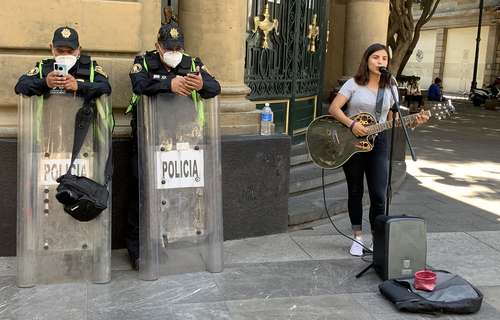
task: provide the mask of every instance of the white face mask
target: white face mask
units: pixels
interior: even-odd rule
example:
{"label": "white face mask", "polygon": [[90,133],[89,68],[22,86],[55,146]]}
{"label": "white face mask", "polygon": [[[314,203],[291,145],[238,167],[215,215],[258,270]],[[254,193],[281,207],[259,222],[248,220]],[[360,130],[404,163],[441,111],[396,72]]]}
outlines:
{"label": "white face mask", "polygon": [[77,61],[77,57],[73,55],[58,55],[60,56],[56,56],[55,59],[56,63],[61,64],[63,64],[67,66],[67,70],[69,70],[75,65]]}
{"label": "white face mask", "polygon": [[163,55],[163,61],[169,66],[173,68],[177,67],[177,65],[179,65],[182,59],[183,54],[181,52],[173,51],[166,51]]}

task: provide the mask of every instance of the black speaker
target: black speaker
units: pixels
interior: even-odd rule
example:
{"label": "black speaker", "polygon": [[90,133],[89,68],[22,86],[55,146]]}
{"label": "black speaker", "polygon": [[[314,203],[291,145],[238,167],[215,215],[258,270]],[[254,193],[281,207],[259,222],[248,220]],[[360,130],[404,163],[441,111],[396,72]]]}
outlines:
{"label": "black speaker", "polygon": [[380,215],[375,220],[373,242],[373,265],[375,270],[383,280],[413,276],[415,272],[424,269],[426,265],[427,242],[426,237],[426,228],[425,221],[419,217],[401,216],[390,216]]}

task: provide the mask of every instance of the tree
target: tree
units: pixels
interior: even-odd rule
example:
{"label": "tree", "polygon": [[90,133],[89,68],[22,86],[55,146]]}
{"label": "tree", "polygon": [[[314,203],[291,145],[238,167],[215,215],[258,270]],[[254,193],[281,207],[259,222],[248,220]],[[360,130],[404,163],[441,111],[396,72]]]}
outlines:
{"label": "tree", "polygon": [[[389,26],[387,42],[388,46],[392,52],[392,59],[390,65],[391,70],[397,70],[397,77],[401,74],[419,40],[422,27],[429,21],[435,12],[440,0],[390,0],[390,5]],[[421,15],[415,24],[412,8],[414,4],[420,4]]]}

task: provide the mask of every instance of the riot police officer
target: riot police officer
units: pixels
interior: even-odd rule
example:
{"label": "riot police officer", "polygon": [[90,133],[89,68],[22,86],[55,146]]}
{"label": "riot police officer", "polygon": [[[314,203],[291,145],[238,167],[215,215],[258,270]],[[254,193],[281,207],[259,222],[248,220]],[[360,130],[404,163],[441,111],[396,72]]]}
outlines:
{"label": "riot police officer", "polygon": [[[15,87],[16,94],[22,94],[27,96],[40,95],[44,95],[50,92],[50,90],[58,88],[83,96],[92,91],[92,94],[98,96],[111,93],[111,88],[106,75],[102,67],[92,60],[90,56],[81,54],[81,49],[78,34],[75,29],[68,27],[60,27],[55,30],[52,42],[49,47],[54,58],[43,60],[37,63],[35,67],[26,74],[20,77]],[[55,70],[56,66],[59,70]]]}
{"label": "riot police officer", "polygon": [[130,75],[134,95],[126,112],[132,112],[131,126],[132,130],[132,153],[131,157],[132,175],[133,180],[131,184],[130,196],[131,202],[129,207],[128,218],[127,247],[132,267],[138,270],[139,246],[139,223],[137,141],[137,113],[135,108],[141,95],[152,96],[162,93],[172,93],[182,96],[190,96],[194,90],[204,99],[212,98],[219,94],[221,90],[219,83],[208,71],[199,58],[191,56],[184,52],[184,39],[182,31],[176,22],[172,20],[160,27],[155,45],[156,50],[147,52],[143,55],[136,57]]}

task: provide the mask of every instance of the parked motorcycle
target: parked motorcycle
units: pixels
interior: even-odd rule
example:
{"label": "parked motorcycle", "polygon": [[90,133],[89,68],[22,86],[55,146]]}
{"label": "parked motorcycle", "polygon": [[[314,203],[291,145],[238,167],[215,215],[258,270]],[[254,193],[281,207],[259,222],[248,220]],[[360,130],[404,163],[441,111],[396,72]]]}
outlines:
{"label": "parked motorcycle", "polygon": [[489,100],[495,100],[500,101],[500,77],[497,77],[493,83],[487,87],[480,89],[479,88],[473,89],[469,95],[469,98],[472,102],[474,106],[480,106],[484,104]]}

